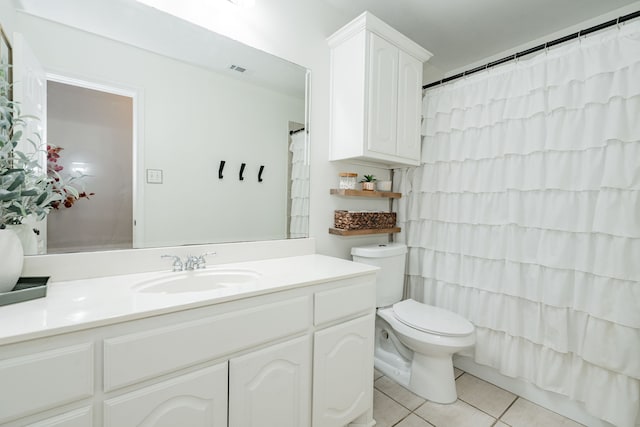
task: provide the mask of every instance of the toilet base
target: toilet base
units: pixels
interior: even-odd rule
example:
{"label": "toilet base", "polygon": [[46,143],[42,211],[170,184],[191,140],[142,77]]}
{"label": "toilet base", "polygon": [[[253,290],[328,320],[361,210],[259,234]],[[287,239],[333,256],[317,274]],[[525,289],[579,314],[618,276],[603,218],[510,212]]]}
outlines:
{"label": "toilet base", "polygon": [[435,403],[448,404],[455,402],[457,397],[452,359],[451,355],[430,356],[414,352],[411,366],[411,370],[408,388],[415,393],[424,398]]}
{"label": "toilet base", "polygon": [[452,356],[428,356],[414,353],[411,361],[406,361],[400,356],[377,347],[374,359],[375,368],[383,374],[416,394],[435,403],[448,404],[455,402],[457,398],[452,360]]}

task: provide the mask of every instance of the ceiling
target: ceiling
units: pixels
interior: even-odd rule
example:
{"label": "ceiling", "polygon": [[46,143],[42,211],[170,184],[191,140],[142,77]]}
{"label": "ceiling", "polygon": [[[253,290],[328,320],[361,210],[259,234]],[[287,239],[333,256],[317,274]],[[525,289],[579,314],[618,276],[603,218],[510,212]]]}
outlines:
{"label": "ceiling", "polygon": [[[572,31],[600,23],[601,15],[615,13],[626,14],[640,9],[640,0],[305,0],[255,0],[256,8],[245,12],[256,14],[255,21],[259,23],[261,18],[257,11],[286,16],[294,9],[308,9],[308,13],[296,15],[308,21],[308,15],[313,15],[314,25],[323,28],[325,38],[366,10],[389,24],[434,54],[425,66],[425,82],[429,82],[478,62],[537,39],[554,34],[558,37]],[[26,12],[120,40],[125,40],[140,47],[214,69],[228,69],[230,64],[238,63],[250,69],[245,77],[265,81],[278,81],[277,86],[286,88],[300,68],[283,62],[270,67],[267,59],[254,60],[252,49],[241,46],[223,50],[211,51],[211,46],[224,43],[236,44],[225,37],[208,33],[205,29],[184,21],[172,20],[147,4],[175,4],[173,0],[55,0],[13,0]],[[208,17],[206,21],[217,15],[225,16],[224,10],[236,7],[225,0],[182,0],[179,7],[198,9],[198,16]],[[199,41],[186,46],[181,42],[184,38]],[[233,58],[220,52],[234,52]],[[296,96],[302,96],[298,85]],[[173,29],[169,34],[165,28]]]}
{"label": "ceiling", "polygon": [[321,0],[348,18],[345,23],[367,10],[392,26],[434,54],[429,63],[443,73],[449,72],[534,40],[578,24],[622,7],[635,4],[635,10],[640,10],[640,1],[634,0]]}

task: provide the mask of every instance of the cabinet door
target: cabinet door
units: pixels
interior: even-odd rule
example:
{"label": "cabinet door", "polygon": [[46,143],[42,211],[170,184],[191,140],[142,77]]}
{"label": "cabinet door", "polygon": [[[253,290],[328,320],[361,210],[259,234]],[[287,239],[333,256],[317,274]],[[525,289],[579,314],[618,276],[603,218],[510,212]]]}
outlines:
{"label": "cabinet door", "polygon": [[342,427],[372,407],[373,380],[373,357],[374,315],[372,314],[315,333],[314,342],[314,360],[313,391],[314,395],[313,418],[313,427]]}
{"label": "cabinet door", "polygon": [[368,138],[368,150],[389,155],[396,155],[398,78],[398,63],[399,49],[376,34],[370,33],[369,58],[369,100],[367,124]]}
{"label": "cabinet door", "polygon": [[309,336],[305,336],[297,339],[263,349],[231,360],[229,370],[229,427],[304,427],[310,425],[311,373],[311,345]]}
{"label": "cabinet door", "polygon": [[397,153],[401,157],[418,161],[420,160],[421,138],[420,132],[421,124],[422,92],[421,88],[422,82],[423,63],[404,52],[400,50],[399,58],[398,99]]}
{"label": "cabinet door", "polygon": [[178,426],[201,427],[227,427],[227,397],[228,377],[227,362],[184,375],[108,400],[104,401],[104,427],[174,427]]}

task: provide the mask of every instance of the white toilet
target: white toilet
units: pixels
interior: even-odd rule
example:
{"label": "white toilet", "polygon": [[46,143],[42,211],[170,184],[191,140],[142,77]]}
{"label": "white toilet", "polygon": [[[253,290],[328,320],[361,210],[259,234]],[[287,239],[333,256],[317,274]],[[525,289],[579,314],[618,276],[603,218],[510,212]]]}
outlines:
{"label": "white toilet", "polygon": [[404,244],[390,243],[385,245],[371,245],[352,248],[351,253],[354,261],[377,266],[381,268],[377,276],[377,311],[375,333],[375,367],[387,376],[424,398],[434,402],[446,404],[457,400],[452,360],[453,354],[473,346],[475,342],[474,327],[469,321],[453,312],[410,299],[402,301],[404,285],[404,271],[407,249]]}

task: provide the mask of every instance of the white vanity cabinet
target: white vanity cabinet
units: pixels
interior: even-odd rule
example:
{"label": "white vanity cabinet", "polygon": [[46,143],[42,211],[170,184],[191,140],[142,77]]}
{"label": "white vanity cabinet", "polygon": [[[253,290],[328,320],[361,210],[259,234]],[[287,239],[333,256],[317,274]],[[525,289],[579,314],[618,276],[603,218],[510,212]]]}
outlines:
{"label": "white vanity cabinet", "polygon": [[370,426],[374,424],[372,417],[372,384],[375,299],[375,272],[360,275],[217,303],[184,308],[133,320],[127,320],[0,346],[0,426],[113,427],[143,426],[150,427],[192,426],[197,427],[340,427],[356,422],[353,426]]}
{"label": "white vanity cabinet", "polygon": [[328,39],[331,51],[330,126],[330,160],[355,160],[371,162],[388,167],[407,165],[420,165],[420,138],[423,63],[431,57],[430,53],[366,11]]}

